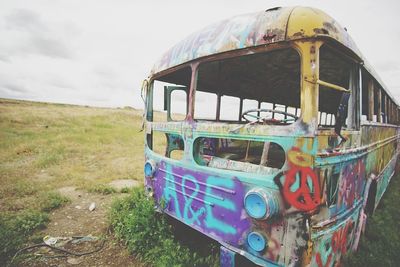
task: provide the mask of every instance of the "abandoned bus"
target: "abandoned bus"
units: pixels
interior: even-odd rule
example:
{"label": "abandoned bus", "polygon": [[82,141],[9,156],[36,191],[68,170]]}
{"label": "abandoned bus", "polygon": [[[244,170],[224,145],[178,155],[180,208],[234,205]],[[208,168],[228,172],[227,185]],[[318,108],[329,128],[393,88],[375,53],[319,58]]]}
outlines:
{"label": "abandoned bus", "polygon": [[394,174],[399,148],[399,110],[395,100],[361,54],[345,29],[332,18],[320,10],[304,7],[285,7],[234,17],[208,27],[191,35],[165,53],[152,70],[142,89],[146,105],[144,121],[145,131],[145,189],[155,200],[156,208],[221,243],[220,258],[222,266],[234,266],[238,254],[260,266],[332,266],[338,264],[342,256],[351,250],[356,250],[365,222],[377,206]]}

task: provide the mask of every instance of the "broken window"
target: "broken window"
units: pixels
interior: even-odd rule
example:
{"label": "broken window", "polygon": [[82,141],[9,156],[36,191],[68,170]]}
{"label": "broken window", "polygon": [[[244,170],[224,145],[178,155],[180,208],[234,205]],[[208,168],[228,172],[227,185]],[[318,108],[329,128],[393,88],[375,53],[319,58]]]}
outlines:
{"label": "broken window", "polygon": [[[265,120],[269,122],[268,124],[285,125],[293,123],[299,116],[300,108],[300,55],[293,49],[281,49],[264,53],[259,53],[207,62],[200,64],[198,71],[198,77],[195,101],[195,118],[198,117],[196,113],[204,113],[203,109],[215,109],[210,105],[215,105],[216,114],[215,121],[222,121],[236,123],[244,123],[253,118],[261,122]],[[197,101],[197,94],[206,92],[218,95],[217,102],[211,102],[206,107],[198,108],[196,106],[202,106],[201,102]],[[242,119],[243,114],[247,115],[247,119]]]}
{"label": "broken window", "polygon": [[188,112],[189,100],[189,91],[191,79],[191,67],[185,67],[169,74],[159,77],[152,81],[150,91],[148,97],[147,120],[153,122],[151,133],[147,134],[146,138],[146,142],[149,148],[155,153],[165,157],[178,160],[182,159],[184,152],[184,142],[182,136],[174,132],[170,132],[168,128],[164,129],[161,132],[157,126],[157,122],[176,121],[181,121],[185,119]]}
{"label": "broken window", "polygon": [[167,133],[159,131],[153,131],[152,134],[147,135],[148,140],[147,142],[150,149],[157,154],[166,157],[177,160],[183,159],[184,149],[184,143],[183,139],[180,135],[171,133]]}
{"label": "broken window", "polygon": [[270,174],[275,172],[283,166],[285,162],[285,153],[282,147],[276,143],[272,142],[264,142],[248,140],[244,140],[225,138],[212,138],[202,137],[196,139],[194,145],[194,157],[196,162],[200,165],[221,169],[245,172],[260,174]]}
{"label": "broken window", "polygon": [[[354,129],[358,128],[358,118],[359,116],[357,106],[358,106],[359,88],[359,83],[358,81],[359,73],[357,65],[351,60],[327,45],[323,45],[320,49],[319,92],[318,122],[320,128],[330,128],[336,125],[338,115],[340,110],[341,121],[344,127],[350,129]],[[340,105],[344,108],[339,109]]]}
{"label": "broken window", "polygon": [[216,119],[217,109],[217,95],[214,93],[202,92],[200,91],[196,93],[194,118],[196,119],[203,120],[214,120]]}
{"label": "broken window", "polygon": [[370,74],[365,70],[363,70],[362,75],[362,114],[361,121],[370,121],[375,122],[388,123],[390,112],[388,107],[390,99],[385,92]]}
{"label": "broken window", "polygon": [[239,111],[240,99],[237,97],[227,96],[225,95],[220,98],[220,107],[219,120],[224,121],[237,121],[239,117]]}
{"label": "broken window", "polygon": [[188,105],[189,91],[191,76],[191,68],[187,67],[163,76],[153,81],[150,93],[150,103],[151,105],[148,112],[147,117],[149,121],[161,122],[170,121],[180,121],[185,119],[188,111]]}

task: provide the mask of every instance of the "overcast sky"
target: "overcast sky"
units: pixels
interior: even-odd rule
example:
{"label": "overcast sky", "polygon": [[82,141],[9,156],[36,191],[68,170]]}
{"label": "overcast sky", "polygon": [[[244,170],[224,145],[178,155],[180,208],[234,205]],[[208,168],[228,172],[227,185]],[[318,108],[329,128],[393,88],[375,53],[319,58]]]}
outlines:
{"label": "overcast sky", "polygon": [[132,106],[141,108],[140,91],[141,82],[148,74],[153,64],[166,50],[191,33],[217,21],[239,14],[261,11],[272,7],[298,5],[318,7],[336,19],[342,26],[346,27],[363,54],[375,69],[400,104],[400,27],[399,21],[400,1],[394,0],[378,1],[374,0],[346,1],[263,1],[259,0],[201,1],[169,1],[133,0],[129,1],[105,0],[50,0],[36,1],[0,0],[0,97],[99,106]]}

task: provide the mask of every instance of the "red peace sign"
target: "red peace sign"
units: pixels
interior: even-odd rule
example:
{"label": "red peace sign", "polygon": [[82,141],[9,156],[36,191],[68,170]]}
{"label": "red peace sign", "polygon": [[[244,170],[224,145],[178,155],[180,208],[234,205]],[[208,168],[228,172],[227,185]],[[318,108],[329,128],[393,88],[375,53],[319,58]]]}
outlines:
{"label": "red peace sign", "polygon": [[[310,167],[304,167],[292,166],[285,176],[285,179],[283,187],[283,194],[287,202],[294,207],[300,210],[305,211],[309,211],[315,209],[320,203],[320,192],[319,183],[316,175]],[[291,188],[297,181],[298,176],[300,180],[299,183],[299,187],[294,191],[291,190]],[[314,188],[314,192],[312,194],[310,188]],[[307,183],[310,178],[311,184]]]}

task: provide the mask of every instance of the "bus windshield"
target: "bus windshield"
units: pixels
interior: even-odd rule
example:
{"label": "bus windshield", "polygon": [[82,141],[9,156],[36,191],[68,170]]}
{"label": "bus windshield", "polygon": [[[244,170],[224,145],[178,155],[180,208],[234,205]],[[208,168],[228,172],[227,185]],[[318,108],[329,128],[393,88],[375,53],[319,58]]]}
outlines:
{"label": "bus windshield", "polygon": [[241,124],[252,123],[267,125],[289,125],[296,121],[301,115],[300,102],[300,82],[301,70],[299,53],[293,47],[265,52],[261,52],[238,56],[229,57],[201,62],[197,70],[197,85],[193,97],[189,97],[189,91],[191,80],[191,71],[190,67],[184,67],[155,79],[152,84],[152,107],[149,111],[149,119],[155,121],[179,121],[185,119],[188,112],[189,102],[193,101],[194,111],[193,118],[198,121],[220,122]]}
{"label": "bus windshield", "polygon": [[243,123],[254,122],[266,124],[285,125],[293,123],[300,115],[300,57],[295,49],[282,49],[273,51],[211,61],[200,64],[198,71],[194,118],[198,120],[219,121],[230,123]]}

